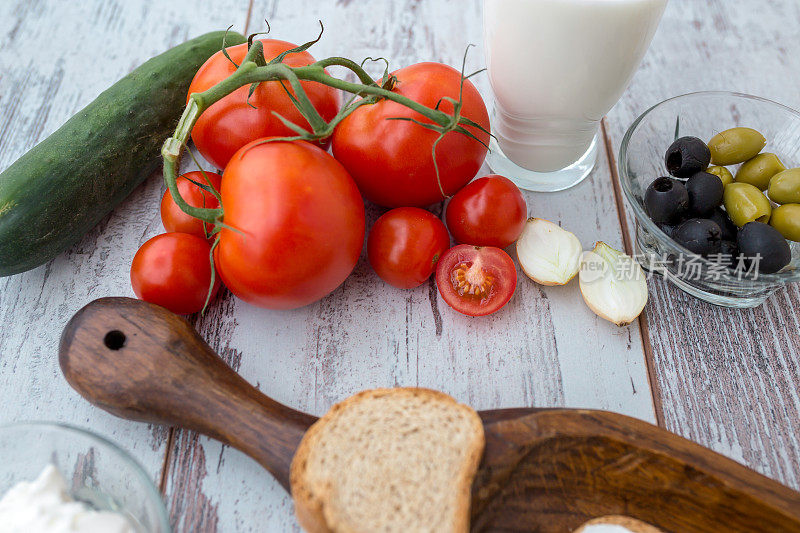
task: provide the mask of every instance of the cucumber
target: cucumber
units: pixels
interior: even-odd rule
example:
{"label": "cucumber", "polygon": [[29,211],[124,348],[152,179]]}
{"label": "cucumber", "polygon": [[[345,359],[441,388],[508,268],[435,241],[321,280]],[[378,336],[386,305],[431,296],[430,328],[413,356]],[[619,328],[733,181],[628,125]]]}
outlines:
{"label": "cucumber", "polygon": [[[212,32],[186,42],[148,61],[112,86],[55,132],[20,158],[0,174],[0,277],[16,274],[43,264],[74,244],[161,165],[160,150],[163,143],[172,133],[185,105],[189,85],[200,66],[222,46],[224,32]],[[225,44],[233,45],[245,42],[244,36],[229,32]]]}

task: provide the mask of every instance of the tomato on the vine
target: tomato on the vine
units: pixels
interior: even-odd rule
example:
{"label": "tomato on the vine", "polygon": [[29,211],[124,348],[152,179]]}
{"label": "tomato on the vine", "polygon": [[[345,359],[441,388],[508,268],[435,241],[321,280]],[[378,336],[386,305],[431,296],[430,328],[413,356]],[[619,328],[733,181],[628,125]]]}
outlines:
{"label": "tomato on the vine", "polygon": [[404,289],[417,287],[426,281],[434,271],[439,258],[449,247],[450,240],[447,230],[441,220],[428,211],[414,207],[403,207],[391,210],[380,217],[371,228],[367,243],[367,252],[370,265],[383,280],[396,287]]}
{"label": "tomato on the vine", "polygon": [[470,183],[453,196],[447,206],[446,217],[447,226],[456,241],[460,243],[481,246],[492,246],[504,248],[515,242],[524,228],[527,217],[527,206],[521,191],[511,180],[499,175],[490,175],[478,179]]}
{"label": "tomato on the vine", "polygon": [[[365,198],[379,205],[389,207],[411,206],[422,207],[441,201],[444,197],[437,180],[432,153],[433,146],[440,134],[415,123],[404,120],[390,120],[397,117],[409,118],[430,124],[430,120],[405,106],[388,100],[382,100],[374,104],[359,107],[336,127],[332,139],[333,154],[351,174]],[[439,105],[439,109],[447,113],[453,113],[453,104],[441,98],[448,97],[458,99],[462,73],[448,66],[437,63],[420,63],[394,71],[397,81],[393,91],[431,108]],[[436,158],[441,184],[445,195],[452,195],[474,177],[485,159],[487,148],[479,142],[461,133],[450,131],[436,146]],[[461,115],[489,130],[489,119],[485,105],[479,93],[469,80],[464,80]],[[484,143],[488,143],[489,135],[474,127],[465,127]]]}
{"label": "tomato on the vine", "polygon": [[[201,171],[193,171],[178,177],[176,183],[182,198],[190,205],[196,207],[215,209],[219,207],[219,202],[212,192],[199,187],[196,183],[208,186],[207,177],[214,189],[219,191],[222,177],[218,174],[211,172],[205,172],[205,177]],[[163,226],[169,232],[187,233],[203,238],[213,230],[213,225],[208,223],[204,225],[202,221],[183,212],[175,202],[168,188],[164,193],[160,206],[160,213]]]}
{"label": "tomato on the vine", "polygon": [[436,272],[436,283],[442,297],[449,306],[459,312],[471,316],[481,316],[493,313],[503,307],[511,298],[516,287],[517,279],[516,268],[510,256],[500,248],[492,247],[479,247],[462,244],[451,248],[440,258]]}
{"label": "tomato on the vine", "polygon": [[365,220],[363,201],[355,184],[345,169],[330,155],[319,147],[303,141],[292,142],[260,140],[247,145],[234,155],[224,172],[221,189],[225,225],[219,233],[219,244],[215,254],[218,271],[224,283],[235,295],[252,304],[273,309],[289,309],[304,306],[322,298],[339,286],[352,271],[358,260],[363,245]]}
{"label": "tomato on the vine", "polygon": [[[260,83],[248,100],[249,86],[242,87],[210,106],[198,119],[192,131],[192,138],[199,152],[217,168],[224,169],[233,154],[247,143],[263,137],[283,137],[297,134],[285,126],[273,112],[304,128],[309,128],[308,122],[296,108],[287,93],[287,89],[294,96],[294,91],[286,81],[268,81]],[[220,51],[213,55],[198,71],[190,85],[188,95],[204,91],[233,74],[237,67]],[[311,81],[301,81],[302,86],[315,108],[326,121],[331,120],[338,111],[340,100],[336,89]],[[298,45],[287,42],[271,39],[263,39],[264,55],[267,61]],[[316,62],[312,55],[305,51],[286,55],[282,62],[291,67],[303,66]],[[247,54],[247,43],[226,48],[230,58],[239,65]]]}
{"label": "tomato on the vine", "polygon": [[[188,314],[200,311],[205,304],[211,284],[211,246],[205,239],[186,233],[165,233],[154,237],[144,243],[136,253],[132,262],[130,275],[133,291],[139,299],[160,305],[177,314]],[[215,277],[212,298],[220,288],[219,278]]]}

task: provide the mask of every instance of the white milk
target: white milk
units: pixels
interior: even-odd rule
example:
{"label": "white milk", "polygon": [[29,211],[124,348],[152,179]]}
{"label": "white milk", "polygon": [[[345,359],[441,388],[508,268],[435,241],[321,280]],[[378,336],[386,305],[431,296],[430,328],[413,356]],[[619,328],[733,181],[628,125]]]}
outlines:
{"label": "white milk", "polygon": [[484,0],[484,35],[488,71],[496,102],[496,111],[492,128],[505,155],[519,166],[539,172],[549,172],[564,168],[579,159],[588,149],[597,130],[599,121],[613,106],[624,92],[648,47],[668,0]]}

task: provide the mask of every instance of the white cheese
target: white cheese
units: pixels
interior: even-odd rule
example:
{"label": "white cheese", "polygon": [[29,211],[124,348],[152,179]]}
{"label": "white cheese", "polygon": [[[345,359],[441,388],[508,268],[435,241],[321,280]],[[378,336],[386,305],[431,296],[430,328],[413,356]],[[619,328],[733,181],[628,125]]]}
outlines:
{"label": "white cheese", "polygon": [[136,533],[133,524],[125,517],[117,512],[95,510],[86,504],[72,499],[68,492],[65,479],[53,465],[47,465],[36,480],[28,482],[24,481],[17,484],[7,491],[0,501],[0,530],[4,533]]}

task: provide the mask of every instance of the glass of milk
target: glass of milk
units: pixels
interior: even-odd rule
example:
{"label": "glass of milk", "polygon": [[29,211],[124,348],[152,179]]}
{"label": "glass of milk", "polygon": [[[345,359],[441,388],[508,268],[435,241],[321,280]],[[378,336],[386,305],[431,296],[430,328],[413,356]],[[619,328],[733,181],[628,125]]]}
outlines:
{"label": "glass of milk", "polygon": [[522,188],[535,191],[559,191],[575,185],[590,173],[595,164],[600,120],[617,102],[628,85],[651,41],[668,0],[484,0],[484,42],[489,78],[495,97],[495,106],[492,122],[493,139],[487,161],[492,170],[509,178]]}

